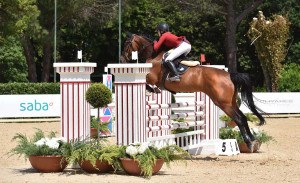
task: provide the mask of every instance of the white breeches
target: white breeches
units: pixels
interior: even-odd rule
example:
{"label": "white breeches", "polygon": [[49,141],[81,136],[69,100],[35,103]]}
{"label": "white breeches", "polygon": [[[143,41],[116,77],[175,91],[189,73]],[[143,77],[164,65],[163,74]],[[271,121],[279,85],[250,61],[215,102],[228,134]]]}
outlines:
{"label": "white breeches", "polygon": [[166,62],[168,60],[172,60],[172,61],[183,54],[186,56],[191,50],[191,45],[183,41],[182,41],[178,47],[174,49],[174,51],[166,58]]}

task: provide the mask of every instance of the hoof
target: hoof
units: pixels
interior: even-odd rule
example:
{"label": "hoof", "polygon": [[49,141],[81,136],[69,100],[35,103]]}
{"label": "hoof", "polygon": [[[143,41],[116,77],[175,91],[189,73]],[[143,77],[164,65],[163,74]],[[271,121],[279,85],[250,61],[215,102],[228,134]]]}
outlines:
{"label": "hoof", "polygon": [[248,143],[246,143],[248,148],[249,149],[252,154],[254,150],[254,143],[250,142]]}
{"label": "hoof", "polygon": [[258,140],[254,140],[256,141],[252,141],[252,143],[257,150],[259,150],[261,145]]}

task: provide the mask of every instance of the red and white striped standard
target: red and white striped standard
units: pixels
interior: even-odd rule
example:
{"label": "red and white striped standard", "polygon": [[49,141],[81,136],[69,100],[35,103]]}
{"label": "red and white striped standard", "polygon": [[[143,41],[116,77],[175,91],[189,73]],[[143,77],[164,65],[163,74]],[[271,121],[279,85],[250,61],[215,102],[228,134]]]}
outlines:
{"label": "red and white striped standard", "polygon": [[110,71],[115,77],[115,91],[116,111],[115,130],[116,136],[116,140],[118,145],[126,145],[136,143],[142,143],[147,141],[146,120],[146,75],[150,72],[150,68],[152,68],[152,64],[107,64]]}
{"label": "red and white striped standard", "polygon": [[201,135],[201,140],[214,140],[219,139],[219,130],[218,117],[219,119],[218,111],[219,109],[218,108],[209,97],[209,96],[202,92],[195,92],[195,101],[204,101],[205,104],[204,109],[205,110],[200,110],[204,107],[202,106],[195,106],[195,111],[204,111],[205,114],[204,119],[202,117],[198,116],[196,116],[195,120],[197,121],[204,120],[205,125],[203,126],[199,126],[195,127],[195,130],[204,130],[204,135]]}
{"label": "red and white striped standard", "polygon": [[54,67],[56,67],[56,72],[60,74],[60,82],[61,104],[61,134],[68,142],[72,140],[82,140],[90,137],[90,105],[85,99],[85,94],[87,90],[90,85],[90,74],[94,72],[94,67],[96,67],[96,63],[54,63]]}

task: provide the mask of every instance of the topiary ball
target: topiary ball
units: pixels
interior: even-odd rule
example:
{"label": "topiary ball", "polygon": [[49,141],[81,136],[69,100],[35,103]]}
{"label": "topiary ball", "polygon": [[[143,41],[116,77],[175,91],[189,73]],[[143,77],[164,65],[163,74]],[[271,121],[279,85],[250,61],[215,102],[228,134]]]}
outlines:
{"label": "topiary ball", "polygon": [[97,83],[99,84],[95,84],[88,88],[88,89],[86,92],[85,97],[88,103],[89,103],[95,108],[100,108],[104,107],[108,104],[112,102],[112,93],[108,87],[101,83]]}

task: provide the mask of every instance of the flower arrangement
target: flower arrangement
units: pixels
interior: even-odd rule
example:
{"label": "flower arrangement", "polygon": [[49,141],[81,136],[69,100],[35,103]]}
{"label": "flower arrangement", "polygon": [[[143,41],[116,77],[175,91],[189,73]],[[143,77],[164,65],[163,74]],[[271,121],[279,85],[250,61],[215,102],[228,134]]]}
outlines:
{"label": "flower arrangement", "polygon": [[[185,151],[176,145],[168,145],[164,147],[147,143],[141,143],[143,144],[129,145],[125,146],[121,146],[119,150],[119,158],[124,158],[137,160],[140,168],[141,168],[141,175],[143,175],[149,178],[152,176],[153,171],[153,165],[155,165],[157,159],[163,159],[167,166],[168,167],[170,168],[170,162],[180,160],[186,161],[184,157],[190,157],[189,153]],[[120,166],[124,169],[124,168],[120,162]]]}
{"label": "flower arrangement", "polygon": [[18,145],[10,151],[11,154],[20,155],[18,156],[24,155],[26,161],[29,156],[52,156],[63,155],[66,143],[64,139],[65,138],[56,138],[55,136],[55,132],[51,132],[48,137],[45,137],[45,135],[43,131],[39,129],[37,129],[37,131],[33,137],[28,139],[25,135],[18,133],[14,136],[12,140],[18,140]]}
{"label": "flower arrangement", "polygon": [[[219,134],[220,139],[236,139],[238,143],[240,143],[244,142],[244,141],[240,132],[239,128],[237,126],[233,128],[228,127],[226,128],[220,128],[220,136]],[[273,137],[268,135],[267,134],[267,133],[263,131],[259,131],[258,128],[250,128],[251,133],[252,133],[257,140],[262,143],[264,143],[273,140]]]}
{"label": "flower arrangement", "polygon": [[97,161],[99,161],[102,163],[108,163],[109,166],[110,164],[111,169],[117,170],[118,166],[118,162],[119,148],[115,145],[108,145],[103,142],[105,142],[104,140],[96,139],[91,139],[88,141],[78,141],[71,144],[70,152],[70,156],[66,156],[65,160],[70,164],[71,163],[79,163],[80,166],[82,166],[83,162],[87,161],[98,171],[93,171],[95,172],[100,171],[104,172],[106,171],[97,166]]}

